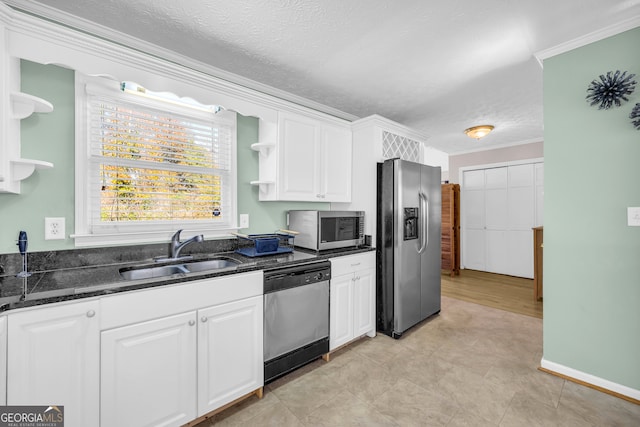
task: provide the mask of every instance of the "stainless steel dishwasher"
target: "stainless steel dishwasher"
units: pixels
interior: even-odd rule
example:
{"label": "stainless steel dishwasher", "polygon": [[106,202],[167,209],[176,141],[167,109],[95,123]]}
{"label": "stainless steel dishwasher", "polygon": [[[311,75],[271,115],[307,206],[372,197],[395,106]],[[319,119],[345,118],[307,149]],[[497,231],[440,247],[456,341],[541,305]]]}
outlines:
{"label": "stainless steel dishwasher", "polygon": [[329,261],[319,261],[293,266],[264,270],[264,378],[266,383],[312,361],[329,352],[329,282],[331,275],[331,266]]}

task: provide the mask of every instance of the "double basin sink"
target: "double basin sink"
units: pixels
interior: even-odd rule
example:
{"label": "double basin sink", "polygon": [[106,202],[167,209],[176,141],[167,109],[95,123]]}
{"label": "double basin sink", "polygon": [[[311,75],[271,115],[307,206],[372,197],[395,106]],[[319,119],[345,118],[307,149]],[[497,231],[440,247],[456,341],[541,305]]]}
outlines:
{"label": "double basin sink", "polygon": [[140,280],[164,277],[170,276],[176,274],[185,274],[201,272],[213,272],[230,269],[235,269],[240,263],[240,261],[227,257],[221,256],[204,260],[189,260],[184,262],[161,265],[151,265],[127,267],[119,270],[120,275],[127,280]]}

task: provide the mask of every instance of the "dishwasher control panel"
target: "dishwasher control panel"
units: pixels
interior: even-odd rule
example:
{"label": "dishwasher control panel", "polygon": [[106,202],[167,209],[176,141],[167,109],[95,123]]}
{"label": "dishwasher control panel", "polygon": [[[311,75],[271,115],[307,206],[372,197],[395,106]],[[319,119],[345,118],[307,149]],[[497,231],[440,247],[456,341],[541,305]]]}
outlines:
{"label": "dishwasher control panel", "polygon": [[272,269],[264,270],[264,293],[274,292],[274,291],[326,281],[330,280],[331,276],[331,265],[329,261],[319,261],[308,263],[287,267],[283,267]]}

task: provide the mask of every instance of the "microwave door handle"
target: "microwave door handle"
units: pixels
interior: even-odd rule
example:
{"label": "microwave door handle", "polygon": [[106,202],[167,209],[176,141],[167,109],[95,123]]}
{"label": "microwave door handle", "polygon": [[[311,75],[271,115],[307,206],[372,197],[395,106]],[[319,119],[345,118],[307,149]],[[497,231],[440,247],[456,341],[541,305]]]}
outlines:
{"label": "microwave door handle", "polygon": [[428,235],[426,231],[425,232],[426,226],[426,220],[427,212],[426,214],[427,201],[426,197],[424,193],[420,192],[419,195],[420,209],[420,213],[419,211],[421,223],[419,226],[420,231],[420,239],[421,243],[417,254],[422,254],[426,247],[428,240]]}

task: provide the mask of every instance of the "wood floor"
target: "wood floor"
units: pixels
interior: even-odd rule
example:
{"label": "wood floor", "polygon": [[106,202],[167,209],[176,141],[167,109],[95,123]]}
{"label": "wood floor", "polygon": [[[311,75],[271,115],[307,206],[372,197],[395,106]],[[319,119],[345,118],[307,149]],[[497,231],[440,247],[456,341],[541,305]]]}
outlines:
{"label": "wood floor", "polygon": [[450,277],[448,272],[443,272],[441,279],[442,295],[457,299],[475,303],[533,317],[542,318],[543,314],[543,308],[542,301],[534,301],[533,292],[533,280],[472,270],[463,269],[458,276]]}

